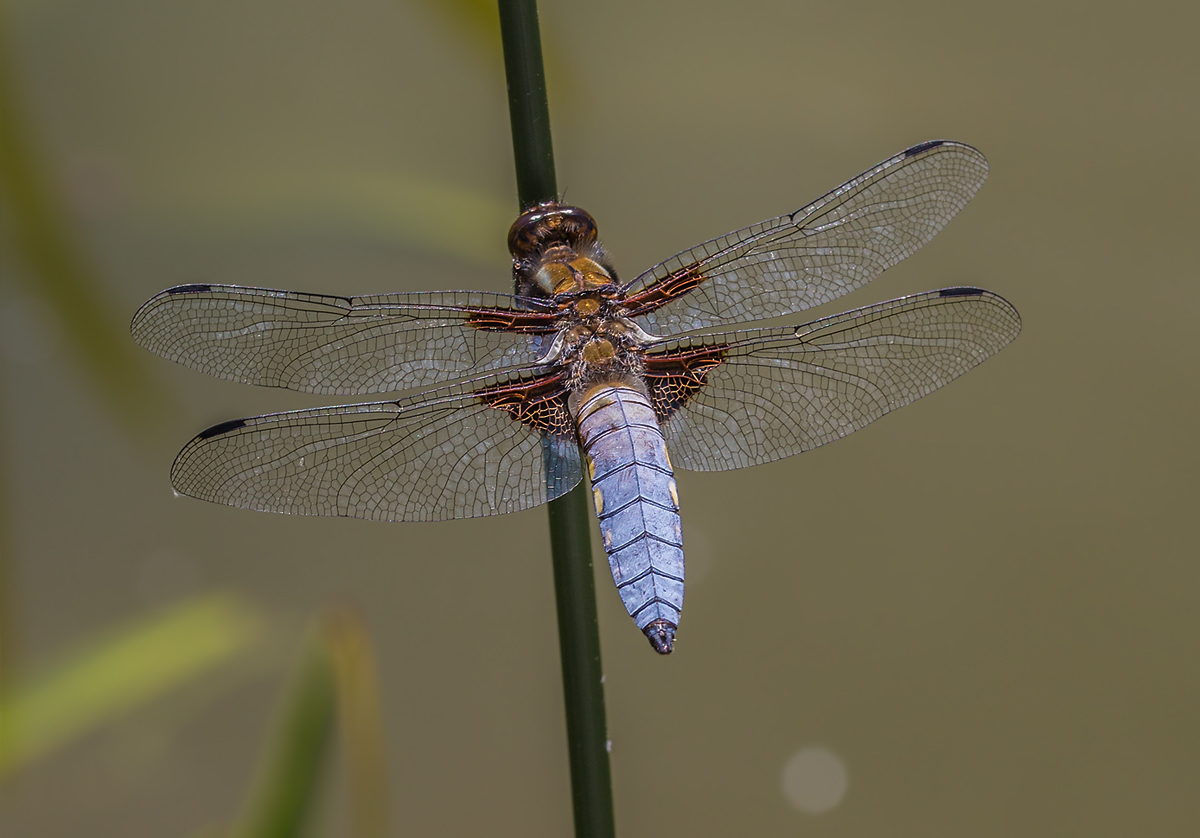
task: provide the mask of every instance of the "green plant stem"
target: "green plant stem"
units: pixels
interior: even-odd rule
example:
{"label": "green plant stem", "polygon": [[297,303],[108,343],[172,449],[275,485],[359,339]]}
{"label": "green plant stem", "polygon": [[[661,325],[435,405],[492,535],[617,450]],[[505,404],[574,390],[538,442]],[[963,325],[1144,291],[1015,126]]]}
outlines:
{"label": "green plant stem", "polygon": [[518,191],[522,210],[537,203],[556,199],[557,189],[536,0],[500,0],[499,6]]}
{"label": "green plant stem", "polygon": [[599,636],[590,541],[587,496],[583,485],[549,504],[549,517],[564,690],[576,838],[611,838],[615,832]]}
{"label": "green plant stem", "polygon": [[[599,638],[586,493],[582,485],[548,505],[561,653],[575,828],[576,838],[612,838],[615,833]],[[519,198],[522,209],[555,198],[557,190],[537,12],[535,0],[500,0],[499,5]]]}

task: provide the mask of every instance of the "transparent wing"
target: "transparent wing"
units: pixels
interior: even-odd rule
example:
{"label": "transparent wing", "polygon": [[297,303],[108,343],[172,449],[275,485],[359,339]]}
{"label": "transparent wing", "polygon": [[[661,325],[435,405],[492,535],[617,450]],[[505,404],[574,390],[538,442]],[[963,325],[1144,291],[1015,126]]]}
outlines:
{"label": "transparent wing", "polygon": [[848,182],[801,210],[723,236],[676,255],[632,281],[626,289],[640,322],[649,332],[664,335],[790,314],[826,303],[866,284],[930,240],[976,193],[989,173],[985,157],[973,147],[950,141],[933,141],[910,148]]}
{"label": "transparent wing", "polygon": [[670,345],[669,349],[684,352],[711,349],[723,359],[708,369],[694,395],[662,424],[673,462],[685,468],[704,471],[726,470],[773,461],[840,439],[886,414],[936,390],[1008,345],[1020,331],[1020,317],[1009,303],[996,294],[975,288],[951,288],[904,297],[819,320],[797,328],[765,329],[708,335]]}
{"label": "transparent wing", "polygon": [[322,394],[358,395],[399,391],[441,383],[455,377],[527,365],[554,334],[554,314],[523,298],[479,292],[444,292],[345,297],[219,285],[187,285],[163,291],[139,308],[130,330],[136,342],[159,355],[192,368],[228,380]]}
{"label": "transparent wing", "polygon": [[302,515],[338,516],[391,521],[429,521],[507,513],[539,505],[566,493],[582,479],[579,450],[574,436],[546,434],[514,420],[512,413],[482,402],[479,392],[508,383],[504,377],[492,377],[467,382],[410,399],[288,412],[223,423],[200,434],[182,449],[171,470],[172,485],[182,494],[235,507]]}

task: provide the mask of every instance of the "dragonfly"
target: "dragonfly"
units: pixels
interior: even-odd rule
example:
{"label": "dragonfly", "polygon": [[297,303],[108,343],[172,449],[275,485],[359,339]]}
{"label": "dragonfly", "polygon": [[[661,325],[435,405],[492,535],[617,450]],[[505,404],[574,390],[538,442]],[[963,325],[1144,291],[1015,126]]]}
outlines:
{"label": "dragonfly", "polygon": [[277,413],[224,422],[201,432],[182,449],[171,468],[171,484],[183,495],[237,507],[281,513],[413,522],[493,515],[524,510],[560,497],[588,478],[604,547],[620,599],[657,653],[673,650],[684,598],[684,553],[675,469],[721,471],[767,463],[833,442],[950,382],[1015,340],[1021,325],[1016,309],[996,293],[973,287],[950,287],[906,296],[798,325],[754,327],[752,321],[793,315],[857,290],[928,242],[980,189],[989,171],[985,156],[967,144],[939,139],[913,146],[857,176],[802,209],[703,242],[626,281],[619,278],[589,212],[554,201],[527,207],[509,231],[515,294],[455,291],[343,296],[210,284],[181,285],[161,292],[138,309],[130,327],[135,342],[163,357],[222,379],[324,395],[398,394],[389,400]]}

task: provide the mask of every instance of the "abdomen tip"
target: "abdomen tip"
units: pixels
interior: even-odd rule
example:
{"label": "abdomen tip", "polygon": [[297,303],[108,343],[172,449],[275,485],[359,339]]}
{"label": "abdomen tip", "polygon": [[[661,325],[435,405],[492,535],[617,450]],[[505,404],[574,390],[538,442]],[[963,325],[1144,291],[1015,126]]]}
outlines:
{"label": "abdomen tip", "polygon": [[673,649],[673,644],[675,637],[676,625],[660,618],[647,625],[644,631],[650,643],[656,652],[663,655],[670,654]]}

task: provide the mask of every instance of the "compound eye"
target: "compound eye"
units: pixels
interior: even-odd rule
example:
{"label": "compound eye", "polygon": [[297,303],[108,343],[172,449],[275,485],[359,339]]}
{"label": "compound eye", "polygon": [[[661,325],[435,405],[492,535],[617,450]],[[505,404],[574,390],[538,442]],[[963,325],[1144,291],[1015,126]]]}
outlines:
{"label": "compound eye", "polygon": [[575,284],[574,272],[569,265],[559,262],[551,262],[542,266],[535,275],[535,281],[539,287],[549,295],[553,295],[570,290]]}

